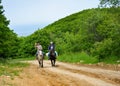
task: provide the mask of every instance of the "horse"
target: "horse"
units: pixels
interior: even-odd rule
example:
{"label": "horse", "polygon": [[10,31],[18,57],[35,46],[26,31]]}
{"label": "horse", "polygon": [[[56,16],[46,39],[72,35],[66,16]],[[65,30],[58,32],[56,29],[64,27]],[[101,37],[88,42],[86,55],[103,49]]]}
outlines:
{"label": "horse", "polygon": [[51,59],[51,66],[55,66],[56,59],[56,55],[55,51],[50,51],[49,56],[50,61]]}
{"label": "horse", "polygon": [[39,68],[40,67],[44,68],[43,67],[43,62],[44,56],[42,51],[40,49],[38,52],[37,58],[38,57]]}

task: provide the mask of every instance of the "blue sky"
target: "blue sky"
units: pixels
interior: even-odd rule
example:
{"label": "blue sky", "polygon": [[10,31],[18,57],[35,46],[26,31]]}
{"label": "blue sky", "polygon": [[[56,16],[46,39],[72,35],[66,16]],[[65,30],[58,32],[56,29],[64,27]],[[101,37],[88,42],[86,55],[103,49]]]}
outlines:
{"label": "blue sky", "polygon": [[48,25],[60,19],[77,12],[81,11],[85,9],[94,8],[98,7],[99,1],[100,0],[2,0],[2,4],[4,8],[5,12],[4,13],[8,20],[10,20],[10,24],[9,27],[14,30],[14,32],[18,34],[18,36],[27,36],[31,34],[39,28],[43,28]]}

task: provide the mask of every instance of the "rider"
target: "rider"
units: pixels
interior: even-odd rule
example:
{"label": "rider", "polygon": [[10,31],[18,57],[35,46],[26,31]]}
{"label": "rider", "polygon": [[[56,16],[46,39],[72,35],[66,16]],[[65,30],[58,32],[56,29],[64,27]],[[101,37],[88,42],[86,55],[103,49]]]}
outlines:
{"label": "rider", "polygon": [[42,45],[41,47],[40,43],[35,43],[35,47],[37,50],[36,55],[36,59],[38,59],[38,58],[37,55],[38,57],[38,53],[41,49],[42,52]]}
{"label": "rider", "polygon": [[48,59],[50,59],[50,54],[51,50],[53,53],[55,50],[55,44],[52,42],[50,42],[50,44],[48,48],[49,52],[48,53]]}

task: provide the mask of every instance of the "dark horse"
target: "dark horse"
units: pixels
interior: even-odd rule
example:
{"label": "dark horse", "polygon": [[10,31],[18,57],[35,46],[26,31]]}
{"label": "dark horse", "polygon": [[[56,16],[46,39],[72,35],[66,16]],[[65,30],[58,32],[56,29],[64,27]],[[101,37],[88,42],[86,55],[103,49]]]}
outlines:
{"label": "dark horse", "polygon": [[56,58],[56,56],[55,51],[50,51],[49,57],[50,57],[52,67],[53,66],[55,66]]}

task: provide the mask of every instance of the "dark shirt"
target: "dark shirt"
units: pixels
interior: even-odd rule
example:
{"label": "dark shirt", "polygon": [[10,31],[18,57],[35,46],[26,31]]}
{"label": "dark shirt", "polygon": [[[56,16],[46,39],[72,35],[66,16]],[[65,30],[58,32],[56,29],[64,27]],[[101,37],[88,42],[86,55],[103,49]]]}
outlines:
{"label": "dark shirt", "polygon": [[54,44],[50,44],[48,48],[49,51],[52,50],[54,51],[55,49],[55,45]]}

